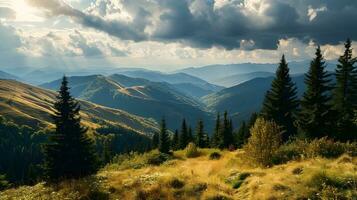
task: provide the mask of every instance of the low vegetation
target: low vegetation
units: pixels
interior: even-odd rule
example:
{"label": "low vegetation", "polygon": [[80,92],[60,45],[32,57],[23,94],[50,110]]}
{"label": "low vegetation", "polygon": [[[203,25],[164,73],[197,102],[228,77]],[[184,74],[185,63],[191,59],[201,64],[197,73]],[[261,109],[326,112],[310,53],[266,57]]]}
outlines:
{"label": "low vegetation", "polygon": [[[187,158],[185,150],[174,152],[170,158],[160,159],[162,155],[157,150],[142,154],[132,153],[115,157],[112,162],[98,172],[95,176],[78,180],[66,181],[57,184],[49,185],[41,183],[31,187],[27,186],[6,190],[0,193],[0,199],[97,199],[101,200],[114,199],[170,199],[293,199],[357,199],[357,157],[347,151],[335,158],[318,155],[319,149],[317,149],[313,157],[302,157],[290,160],[284,164],[273,165],[269,168],[257,168],[245,155],[243,149],[232,152],[213,149],[198,149],[201,153],[196,158]],[[210,155],[217,153],[221,155],[220,160],[210,159]],[[155,164],[149,163],[152,159],[161,161]],[[347,146],[354,146],[357,144],[348,144]]]}

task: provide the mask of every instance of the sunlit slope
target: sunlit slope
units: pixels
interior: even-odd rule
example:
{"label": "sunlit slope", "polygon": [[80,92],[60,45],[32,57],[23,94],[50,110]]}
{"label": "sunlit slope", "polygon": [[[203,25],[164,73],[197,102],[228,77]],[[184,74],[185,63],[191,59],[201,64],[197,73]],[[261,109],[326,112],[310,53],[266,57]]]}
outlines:
{"label": "sunlit slope", "polygon": [[[47,126],[51,125],[51,120],[50,116],[53,112],[53,108],[52,106],[56,96],[55,92],[11,80],[0,80],[0,115],[12,120],[21,125],[38,126],[36,125]],[[80,100],[81,110],[82,110],[81,114],[84,124],[90,127],[95,128],[105,124],[110,124],[133,130],[145,134],[150,134],[157,131],[157,125],[154,121],[141,117],[130,114],[121,110],[109,108],[85,101]]]}

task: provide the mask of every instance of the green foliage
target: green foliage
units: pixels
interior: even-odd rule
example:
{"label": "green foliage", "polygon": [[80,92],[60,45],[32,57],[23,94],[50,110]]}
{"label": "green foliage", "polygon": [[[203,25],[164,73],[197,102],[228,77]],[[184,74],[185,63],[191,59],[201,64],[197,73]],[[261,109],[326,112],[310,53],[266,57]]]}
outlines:
{"label": "green foliage", "polygon": [[8,188],[10,185],[8,181],[6,180],[6,176],[4,175],[0,175],[0,190],[2,190]]}
{"label": "green foliage", "polygon": [[152,138],[152,147],[153,149],[157,149],[159,146],[159,142],[160,138],[159,134],[160,135],[159,133],[155,132]]}
{"label": "green foliage", "polygon": [[167,154],[160,153],[158,150],[154,150],[149,152],[145,153],[132,152],[124,154],[120,154],[115,156],[112,161],[111,164],[107,165],[106,168],[119,170],[128,169],[138,169],[144,167],[148,165],[159,165],[173,158],[171,155]]}
{"label": "green foliage", "polygon": [[57,100],[54,105],[56,111],[53,117],[54,122],[56,126],[56,129],[54,133],[50,135],[50,141],[45,146],[45,168],[46,178],[51,181],[56,181],[60,179],[74,178],[78,178],[86,176],[95,172],[96,168],[96,159],[92,142],[86,135],[87,129],[81,126],[81,120],[79,114],[80,108],[77,102],[71,97],[66,77],[63,77],[62,86],[61,86]]}
{"label": "green foliage", "polygon": [[210,152],[209,159],[212,160],[219,160],[221,158],[221,154],[218,152],[212,152],[211,154]]}
{"label": "green foliage", "polygon": [[208,147],[208,142],[210,142],[206,139],[208,139],[208,135],[204,132],[204,125],[202,120],[199,120],[196,128],[196,136],[195,141],[196,145],[200,148],[204,148]]}
{"label": "green foliage", "polygon": [[263,166],[268,166],[272,164],[272,156],[275,154],[279,147],[281,142],[281,130],[279,126],[275,122],[266,120],[262,118],[256,120],[254,125],[250,131],[252,135],[249,139],[248,142],[244,147],[245,153],[247,154],[247,158],[256,164]]}
{"label": "green foliage", "polygon": [[179,139],[179,143],[180,149],[183,149],[188,145],[189,141],[188,129],[187,126],[186,121],[187,120],[183,119],[181,127],[181,131]]}
{"label": "green foliage", "polygon": [[355,133],[356,131],[356,126],[354,123],[354,113],[357,108],[357,68],[355,65],[357,61],[357,58],[353,58],[352,53],[351,42],[352,41],[348,39],[345,44],[345,50],[343,55],[338,59],[338,63],[336,71],[336,86],[334,90],[333,101],[334,108],[337,112],[337,133],[335,137],[339,139],[344,141],[349,140],[356,140],[357,137]]}
{"label": "green foliage", "polygon": [[0,150],[1,154],[0,159],[0,174],[6,174],[8,181],[15,184],[32,184],[36,182],[40,177],[42,173],[40,166],[43,158],[41,144],[47,140],[46,134],[44,132],[37,132],[31,128],[26,126],[19,126],[12,122],[6,120],[0,116]]}
{"label": "green foliage", "polygon": [[357,153],[357,143],[347,143],[337,142],[325,137],[318,139],[311,140],[303,139],[297,139],[290,142],[279,147],[279,148],[272,157],[273,164],[280,164],[285,163],[292,160],[297,160],[301,158],[312,158],[317,157],[332,158],[336,158],[344,154],[347,154],[354,157]]}
{"label": "green foliage", "polygon": [[276,72],[276,76],[272,83],[271,88],[266,94],[261,113],[264,118],[268,120],[272,120],[282,127],[282,140],[287,141],[291,135],[296,134],[296,127],[294,126],[295,116],[299,103],[296,95],[297,93],[297,89],[294,83],[293,83],[289,74],[289,70],[288,65],[283,54],[278,68]]}
{"label": "green foliage", "polygon": [[221,142],[220,131],[221,127],[220,129],[221,122],[220,117],[220,113],[217,113],[216,122],[215,121],[215,126],[213,134],[211,141],[211,146],[217,148],[218,148],[218,147]]}
{"label": "green foliage", "polygon": [[165,119],[162,119],[160,132],[159,139],[159,151],[162,153],[168,154],[170,150],[170,141],[169,136],[167,132],[166,124]]}
{"label": "green foliage", "polygon": [[179,149],[179,134],[177,129],[176,129],[171,142],[171,148],[174,152],[175,151]]}
{"label": "green foliage", "polygon": [[330,75],[325,69],[325,63],[322,56],[321,52],[320,47],[317,47],[315,55],[317,56],[311,61],[310,68],[305,78],[305,82],[307,89],[305,92],[301,101],[301,109],[299,117],[299,127],[303,134],[308,136],[311,138],[319,138],[329,135],[333,131],[334,123],[332,116],[332,112],[330,103],[331,97],[330,89],[332,89],[330,85]]}
{"label": "green foliage", "polygon": [[193,143],[189,143],[186,148],[185,150],[185,154],[187,158],[191,158],[198,157],[200,153],[199,152],[195,144]]}

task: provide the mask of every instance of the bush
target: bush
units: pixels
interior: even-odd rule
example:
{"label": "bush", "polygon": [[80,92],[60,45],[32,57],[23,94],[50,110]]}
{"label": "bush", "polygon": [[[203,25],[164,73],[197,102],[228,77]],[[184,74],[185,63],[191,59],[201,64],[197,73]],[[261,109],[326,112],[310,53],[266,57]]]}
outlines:
{"label": "bush", "polygon": [[0,175],[0,190],[3,190],[9,187],[10,185],[8,181],[6,179],[5,175]]}
{"label": "bush", "polygon": [[221,158],[221,154],[218,152],[212,152],[211,154],[210,152],[209,159],[212,160],[219,160]]}
{"label": "bush", "polygon": [[252,174],[248,172],[244,172],[237,175],[232,176],[234,177],[230,177],[226,180],[226,184],[227,183],[231,184],[233,189],[237,189],[244,183],[245,179],[249,177]]}
{"label": "bush", "polygon": [[199,152],[195,144],[191,142],[191,143],[188,144],[185,150],[185,154],[187,158],[192,158],[197,157],[199,156]]}
{"label": "bush", "polygon": [[171,155],[163,153],[155,153],[151,155],[147,158],[147,164],[152,165],[159,165],[171,159]]}
{"label": "bush", "polygon": [[346,143],[336,142],[325,137],[319,139],[309,140],[297,139],[287,144],[280,146],[278,150],[274,154],[272,157],[272,164],[280,164],[285,163],[291,160],[297,160],[301,158],[313,158],[318,156],[328,158],[336,158],[344,154],[348,155],[353,156],[357,154],[357,143]]}
{"label": "bush", "polygon": [[258,118],[253,126],[250,130],[252,136],[248,139],[248,143],[244,147],[245,153],[247,154],[247,158],[251,159],[254,163],[263,166],[268,166],[272,164],[272,157],[277,151],[280,145],[281,139],[281,131],[279,126],[275,122],[266,120],[261,118]]}
{"label": "bush", "polygon": [[178,189],[182,188],[185,184],[184,182],[176,178],[173,179],[168,182],[169,186],[173,188]]}

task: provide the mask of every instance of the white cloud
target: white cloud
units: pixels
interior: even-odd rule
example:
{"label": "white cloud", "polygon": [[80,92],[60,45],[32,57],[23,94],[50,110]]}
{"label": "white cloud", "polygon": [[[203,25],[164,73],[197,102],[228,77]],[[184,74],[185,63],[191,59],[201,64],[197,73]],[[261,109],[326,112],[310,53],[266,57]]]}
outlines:
{"label": "white cloud", "polygon": [[314,9],[314,7],[313,9],[311,5],[310,7],[309,5],[308,10],[307,16],[308,16],[310,21],[313,21],[317,16],[319,12],[322,12],[327,11],[327,7],[325,6],[318,8]]}

